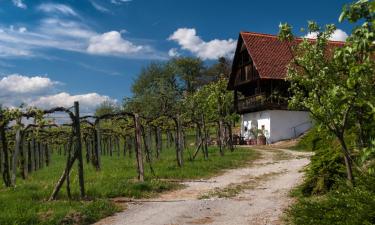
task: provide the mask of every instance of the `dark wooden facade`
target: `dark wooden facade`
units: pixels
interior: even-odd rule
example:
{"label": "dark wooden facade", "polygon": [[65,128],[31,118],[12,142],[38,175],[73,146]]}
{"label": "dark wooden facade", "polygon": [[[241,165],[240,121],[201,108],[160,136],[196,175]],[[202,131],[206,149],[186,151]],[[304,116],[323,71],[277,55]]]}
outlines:
{"label": "dark wooden facade", "polygon": [[233,84],[232,89],[234,90],[235,102],[235,107],[238,113],[242,114],[244,113],[272,109],[287,109],[287,103],[289,83],[284,79],[279,79],[261,78],[257,69],[245,45],[242,41],[239,41],[240,47],[238,45],[232,68]]}

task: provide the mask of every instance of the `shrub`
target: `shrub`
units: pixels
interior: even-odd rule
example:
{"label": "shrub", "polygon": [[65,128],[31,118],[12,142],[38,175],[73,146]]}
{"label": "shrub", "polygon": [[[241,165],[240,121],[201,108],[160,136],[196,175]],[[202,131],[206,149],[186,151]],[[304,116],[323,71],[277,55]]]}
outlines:
{"label": "shrub", "polygon": [[306,170],[306,175],[304,183],[301,187],[301,191],[304,196],[309,196],[315,194],[322,194],[326,193],[335,187],[336,182],[340,179],[346,177],[345,167],[343,158],[338,141],[327,132],[323,130],[321,131],[314,127],[302,138],[295,148],[299,150],[306,150],[313,151],[316,153],[312,156],[310,165]]}
{"label": "shrub", "polygon": [[316,197],[302,198],[288,210],[288,216],[289,223],[293,224],[316,225],[314,224],[327,225],[344,224],[349,225],[366,224],[375,224],[375,179],[372,177],[362,177],[354,188],[348,187],[343,180],[338,189],[330,192],[322,197]]}

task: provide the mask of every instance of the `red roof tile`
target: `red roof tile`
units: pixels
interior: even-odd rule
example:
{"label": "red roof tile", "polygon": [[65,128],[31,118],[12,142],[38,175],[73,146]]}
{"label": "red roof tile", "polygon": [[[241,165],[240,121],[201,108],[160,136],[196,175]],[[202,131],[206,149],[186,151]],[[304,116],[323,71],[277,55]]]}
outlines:
{"label": "red roof tile", "polygon": [[[265,79],[286,79],[287,66],[292,59],[292,55],[290,45],[294,45],[301,42],[303,40],[300,38],[295,39],[294,43],[290,44],[284,41],[280,41],[276,35],[263,34],[250,32],[241,32],[240,35],[241,36],[259,74],[260,78]],[[343,45],[343,42],[334,41],[330,41],[329,45],[338,47]]]}

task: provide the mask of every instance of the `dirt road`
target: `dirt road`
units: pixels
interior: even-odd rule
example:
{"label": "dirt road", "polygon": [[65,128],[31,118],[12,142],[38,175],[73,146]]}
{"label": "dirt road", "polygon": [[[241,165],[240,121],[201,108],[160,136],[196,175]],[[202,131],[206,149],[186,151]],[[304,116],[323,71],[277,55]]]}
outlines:
{"label": "dirt road", "polygon": [[255,149],[262,154],[261,158],[247,167],[229,170],[219,176],[204,180],[189,182],[184,183],[187,188],[164,194],[156,199],[127,203],[128,209],[113,216],[105,219],[97,223],[97,225],[111,224],[116,225],[169,225],[192,224],[218,224],[233,225],[250,224],[254,225],[267,224],[282,224],[280,217],[287,206],[293,201],[288,195],[289,191],[299,183],[302,179],[301,169],[309,163],[309,153],[305,153],[279,149]]}

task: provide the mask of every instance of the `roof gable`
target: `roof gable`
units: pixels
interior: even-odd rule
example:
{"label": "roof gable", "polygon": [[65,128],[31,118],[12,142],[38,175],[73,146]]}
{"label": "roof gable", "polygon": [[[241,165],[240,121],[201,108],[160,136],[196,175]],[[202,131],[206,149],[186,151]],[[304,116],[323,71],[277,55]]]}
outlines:
{"label": "roof gable", "polygon": [[[233,61],[233,65],[235,65],[237,56],[243,43],[244,43],[250,56],[252,59],[255,67],[259,74],[260,79],[285,79],[287,72],[287,67],[293,58],[293,55],[291,51],[291,45],[295,45],[299,43],[304,39],[300,38],[297,38],[291,43],[284,41],[279,40],[278,36],[274,35],[265,34],[250,32],[240,32],[237,47]],[[236,75],[232,72],[228,86],[229,89],[233,89],[234,82],[235,78],[233,77]],[[330,46],[337,47],[341,46],[345,43],[334,41],[329,41],[328,45]]]}

